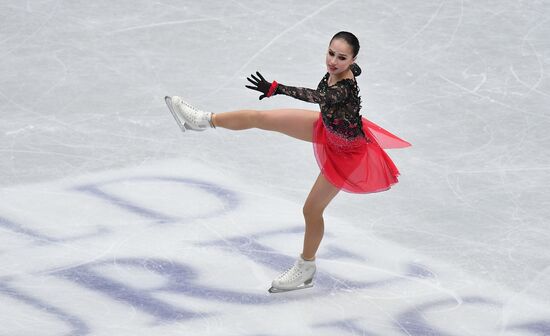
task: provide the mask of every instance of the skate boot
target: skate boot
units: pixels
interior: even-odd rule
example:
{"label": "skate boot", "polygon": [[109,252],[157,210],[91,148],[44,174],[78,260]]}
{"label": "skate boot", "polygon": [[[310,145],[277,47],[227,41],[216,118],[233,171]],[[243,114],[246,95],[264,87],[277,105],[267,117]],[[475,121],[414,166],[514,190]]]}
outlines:
{"label": "skate boot", "polygon": [[286,271],[273,280],[272,286],[269,290],[270,293],[277,293],[301,289],[309,288],[313,286],[313,279],[316,269],[315,261],[308,261],[300,257],[291,268]]}
{"label": "skate boot", "polygon": [[169,109],[180,128],[184,133],[186,130],[203,131],[206,129],[214,127],[211,120],[212,118],[212,113],[199,110],[189,104],[177,96],[166,96],[165,101]]}

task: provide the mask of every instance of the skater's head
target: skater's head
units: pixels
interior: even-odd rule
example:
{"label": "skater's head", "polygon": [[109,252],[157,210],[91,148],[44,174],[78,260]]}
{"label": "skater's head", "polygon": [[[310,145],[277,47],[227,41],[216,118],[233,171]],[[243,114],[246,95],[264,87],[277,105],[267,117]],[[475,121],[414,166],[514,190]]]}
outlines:
{"label": "skater's head", "polygon": [[341,32],[336,33],[331,40],[331,45],[334,40],[340,39],[339,40],[345,41],[351,49],[352,50],[350,50],[354,59],[355,59],[358,54],[360,47],[359,42],[356,36],[353,34],[349,32],[345,31],[339,31]]}
{"label": "skater's head", "polygon": [[334,35],[330,42],[327,53],[326,62],[327,69],[330,74],[337,75],[348,70],[355,61],[360,47],[357,37],[352,33],[344,31],[341,31]]}

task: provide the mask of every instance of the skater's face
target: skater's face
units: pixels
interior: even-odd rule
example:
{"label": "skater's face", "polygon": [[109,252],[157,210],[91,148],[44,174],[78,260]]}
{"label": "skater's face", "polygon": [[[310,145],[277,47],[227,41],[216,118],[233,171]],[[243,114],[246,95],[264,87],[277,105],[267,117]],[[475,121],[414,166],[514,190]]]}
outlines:
{"label": "skater's face", "polygon": [[338,38],[334,38],[331,42],[328,49],[326,57],[326,62],[327,70],[329,74],[338,76],[340,74],[348,70],[351,64],[355,62],[355,57],[353,57],[353,53],[352,48],[345,40]]}

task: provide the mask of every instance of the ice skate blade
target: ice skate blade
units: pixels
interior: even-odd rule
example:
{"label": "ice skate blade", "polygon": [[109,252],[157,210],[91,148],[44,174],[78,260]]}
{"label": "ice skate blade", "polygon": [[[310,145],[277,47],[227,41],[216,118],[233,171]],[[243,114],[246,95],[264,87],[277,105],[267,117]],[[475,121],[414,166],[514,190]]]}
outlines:
{"label": "ice skate blade", "polygon": [[170,111],[178,125],[182,132],[184,132],[189,129],[191,129],[184,123],[186,122],[182,122],[177,114],[173,109],[171,98],[170,96],[165,96],[165,102]]}
{"label": "ice skate blade", "polygon": [[313,287],[313,283],[310,281],[309,281],[300,286],[294,288],[286,289],[282,289],[274,287],[272,287],[267,291],[270,293],[276,294],[277,293],[281,293],[299,290],[305,289]]}

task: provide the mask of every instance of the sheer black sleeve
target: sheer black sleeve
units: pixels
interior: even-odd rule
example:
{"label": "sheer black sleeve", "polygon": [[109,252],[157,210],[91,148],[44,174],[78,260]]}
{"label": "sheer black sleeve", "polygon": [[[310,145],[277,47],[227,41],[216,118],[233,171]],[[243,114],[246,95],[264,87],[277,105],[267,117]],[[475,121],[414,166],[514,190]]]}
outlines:
{"label": "sheer black sleeve", "polygon": [[350,88],[346,85],[337,85],[333,87],[330,87],[326,90],[316,90],[307,88],[287,86],[285,85],[279,84],[277,88],[277,94],[283,94],[303,101],[321,104],[328,104],[330,105],[344,101],[350,96]]}
{"label": "sheer black sleeve", "polygon": [[328,130],[341,136],[346,139],[354,139],[360,136],[365,136],[362,129],[362,116],[360,115],[361,105],[361,99],[359,95],[359,89],[355,80],[349,78],[343,79],[331,86],[328,85],[329,74],[327,73],[322,79],[318,85],[316,90],[307,88],[287,86],[279,84],[276,93],[286,95],[304,101],[319,104],[323,123]]}

